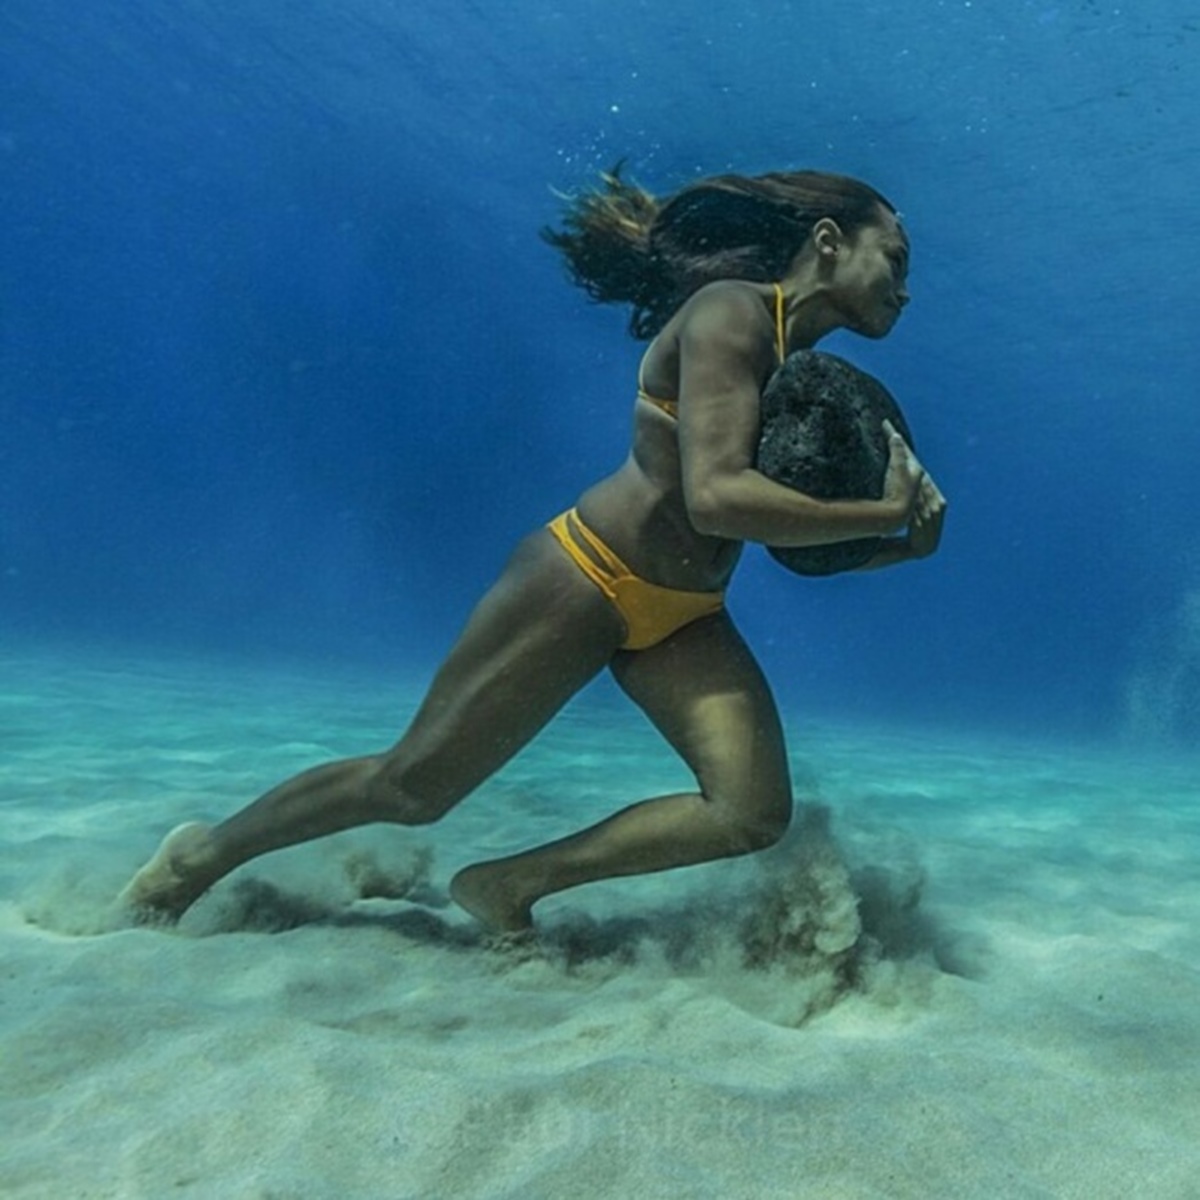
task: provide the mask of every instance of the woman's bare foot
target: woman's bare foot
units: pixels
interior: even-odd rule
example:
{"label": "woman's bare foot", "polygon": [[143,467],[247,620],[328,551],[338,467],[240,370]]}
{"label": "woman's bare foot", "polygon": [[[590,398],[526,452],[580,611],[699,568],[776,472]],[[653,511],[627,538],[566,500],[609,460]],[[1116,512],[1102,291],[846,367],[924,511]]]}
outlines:
{"label": "woman's bare foot", "polygon": [[452,879],[449,890],[453,901],[494,932],[518,934],[531,932],[533,928],[531,909],[531,902],[518,898],[504,879],[502,867],[487,863],[468,867],[458,872]]}
{"label": "woman's bare foot", "polygon": [[211,868],[213,860],[211,830],[209,826],[201,823],[188,823],[176,827],[167,835],[150,861],[137,872],[120,894],[119,902],[128,908],[139,922],[174,921],[212,885]]}

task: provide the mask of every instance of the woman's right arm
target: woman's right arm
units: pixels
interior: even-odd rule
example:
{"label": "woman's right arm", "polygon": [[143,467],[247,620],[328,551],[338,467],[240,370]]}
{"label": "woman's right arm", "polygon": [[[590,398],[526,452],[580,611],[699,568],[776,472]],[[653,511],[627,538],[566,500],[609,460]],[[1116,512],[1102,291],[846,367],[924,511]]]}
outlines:
{"label": "woman's right arm", "polygon": [[885,538],[876,553],[860,570],[872,570],[929,557],[937,551],[941,539],[947,505],[945,498],[927,472],[922,480],[919,495],[904,536]]}
{"label": "woman's right arm", "polygon": [[750,288],[732,286],[707,289],[692,300],[680,331],[679,439],[684,492],[690,520],[705,535],[783,546],[821,545],[867,536],[893,534],[906,526],[920,490],[922,471],[903,440],[894,430],[889,440],[889,467],[882,500],[822,501],[772,481],[754,467],[760,424],[760,383],[774,365],[773,332],[759,297]]}

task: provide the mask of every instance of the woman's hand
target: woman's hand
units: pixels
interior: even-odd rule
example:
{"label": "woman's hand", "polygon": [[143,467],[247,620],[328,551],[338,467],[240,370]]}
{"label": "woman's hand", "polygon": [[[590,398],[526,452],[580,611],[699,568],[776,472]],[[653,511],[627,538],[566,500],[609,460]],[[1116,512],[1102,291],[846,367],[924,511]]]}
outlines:
{"label": "woman's hand", "polygon": [[889,462],[882,503],[893,505],[897,511],[903,510],[907,528],[903,535],[884,539],[877,553],[863,569],[870,570],[928,557],[937,551],[941,538],[947,502],[937,485],[924,470],[911,449],[891,423],[884,421],[884,428],[889,440]]}
{"label": "woman's hand", "polygon": [[904,438],[890,421],[884,420],[883,428],[888,440],[889,459],[883,487],[882,503],[888,506],[894,517],[895,528],[899,529],[910,523],[917,510],[926,476],[924,470]]}
{"label": "woman's hand", "polygon": [[907,539],[911,558],[923,558],[932,555],[937,549],[941,538],[947,503],[945,498],[933,480],[927,474],[923,477],[909,526]]}

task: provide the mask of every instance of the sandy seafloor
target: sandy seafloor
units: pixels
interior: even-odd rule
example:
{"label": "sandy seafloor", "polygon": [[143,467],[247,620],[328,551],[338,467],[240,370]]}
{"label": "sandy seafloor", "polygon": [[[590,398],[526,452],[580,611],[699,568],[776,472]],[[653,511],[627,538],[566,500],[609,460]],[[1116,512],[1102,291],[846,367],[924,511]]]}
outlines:
{"label": "sandy seafloor", "polygon": [[799,792],[809,801],[786,844],[759,858],[592,886],[544,903],[540,954],[491,949],[444,894],[457,866],[563,834],[635,798],[687,785],[687,777],[637,713],[604,696],[581,699],[506,771],[435,828],[373,827],[254,862],[219,886],[173,931],[120,927],[110,898],[175,822],[221,817],[286,774],[324,758],[377,750],[393,739],[417,694],[401,685],[376,686],[358,674],[10,650],[0,656],[0,1193],[6,1197],[814,1197],[818,1198],[1200,1197],[1200,797],[1194,761],[908,730],[837,727],[794,716],[788,721]]}

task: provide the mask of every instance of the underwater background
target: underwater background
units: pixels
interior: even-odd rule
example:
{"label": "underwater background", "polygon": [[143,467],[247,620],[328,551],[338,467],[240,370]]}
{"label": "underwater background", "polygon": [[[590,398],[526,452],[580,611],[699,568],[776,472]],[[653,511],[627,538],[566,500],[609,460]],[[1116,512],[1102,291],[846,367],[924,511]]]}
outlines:
{"label": "underwater background", "polygon": [[[0,0],[0,1191],[6,1199],[537,1200],[568,1196],[788,1200],[1195,1200],[1200,1173],[1200,789],[1200,557],[1197,550],[1200,10],[1187,1],[913,0],[886,3],[462,0]],[[863,177],[896,203],[912,238],[911,306],[884,342],[839,335],[821,343],[884,380],[951,507],[939,554],[893,571],[801,580],[751,546],[734,581],[729,605],[780,697],[798,806],[789,836],[762,854],[574,889],[538,903],[536,946],[497,946],[446,894],[456,869],[578,831],[634,800],[695,785],[643,716],[601,679],[471,799],[434,826],[371,825],[256,859],[211,889],[172,927],[134,926],[117,893],[179,821],[217,821],[313,763],[380,750],[398,736],[465,617],[518,541],[626,455],[638,357],[623,311],[592,306],[538,235],[572,194],[618,162],[649,190],[667,193],[704,174],[816,167]]]}
{"label": "underwater background", "polygon": [[1200,570],[1192,530],[1199,437],[1196,314],[1200,14],[1184,2],[747,3],[737,6],[574,0],[558,3],[274,2],[5,0],[0,16],[0,426],[0,637],[17,645],[94,646],[350,665],[417,677],[432,668],[516,541],[625,456],[639,345],[625,335],[623,310],[592,307],[537,235],[569,193],[617,162],[652,191],[671,191],[703,173],[818,167],[865,177],[898,206],[913,239],[912,304],[889,340],[875,344],[846,335],[822,343],[883,378],[906,409],[922,457],[952,503],[943,549],[934,560],[893,573],[803,581],[752,550],[735,583],[731,606],[787,707],[820,714],[913,719],[1029,734],[1190,744],[1200,724]]}

